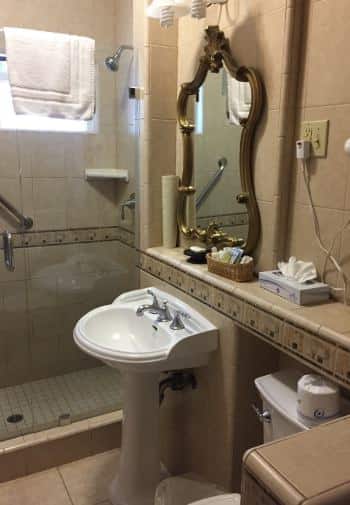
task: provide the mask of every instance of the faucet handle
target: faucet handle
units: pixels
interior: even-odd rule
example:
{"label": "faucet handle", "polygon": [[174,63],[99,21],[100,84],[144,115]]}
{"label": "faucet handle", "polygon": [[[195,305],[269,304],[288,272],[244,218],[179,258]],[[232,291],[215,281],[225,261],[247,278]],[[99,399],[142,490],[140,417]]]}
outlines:
{"label": "faucet handle", "polygon": [[170,325],[170,329],[175,330],[180,330],[185,329],[185,326],[183,322],[183,319],[188,319],[190,318],[189,314],[186,313],[181,311],[176,311],[175,315]]}

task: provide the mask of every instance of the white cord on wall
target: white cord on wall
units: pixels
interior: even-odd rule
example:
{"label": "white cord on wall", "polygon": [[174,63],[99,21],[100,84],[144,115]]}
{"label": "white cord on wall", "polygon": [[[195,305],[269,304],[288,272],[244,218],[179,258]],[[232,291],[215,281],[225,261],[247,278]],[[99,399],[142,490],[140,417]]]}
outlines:
{"label": "white cord on wall", "polygon": [[297,158],[301,160],[304,184],[306,188],[313,220],[314,230],[318,245],[321,250],[325,255],[325,258],[321,275],[321,279],[324,283],[325,272],[329,260],[341,276],[343,284],[343,288],[338,288],[330,286],[333,291],[344,293],[344,303],[348,305],[348,289],[350,280],[339,263],[333,255],[332,252],[339,237],[341,237],[350,224],[350,219],[346,222],[342,228],[338,231],[334,237],[330,248],[327,248],[324,243],[322,237],[318,218],[312,194],[307,161],[309,157],[310,145],[307,141],[297,141]]}

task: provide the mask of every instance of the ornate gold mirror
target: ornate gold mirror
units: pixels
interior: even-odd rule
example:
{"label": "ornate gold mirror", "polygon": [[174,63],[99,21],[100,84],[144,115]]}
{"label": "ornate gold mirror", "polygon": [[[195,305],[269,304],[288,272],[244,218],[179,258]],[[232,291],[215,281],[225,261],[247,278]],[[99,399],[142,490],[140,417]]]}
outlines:
{"label": "ornate gold mirror", "polygon": [[260,234],[260,220],[259,211],[255,195],[252,170],[252,153],[255,129],[260,118],[263,106],[263,88],[261,80],[255,70],[251,68],[237,66],[230,51],[229,42],[218,26],[210,26],[206,31],[206,45],[195,76],[192,82],[183,84],[178,99],[178,119],[183,141],[183,171],[179,188],[178,222],[180,230],[186,237],[199,240],[209,245],[241,245],[248,254],[255,250]]}

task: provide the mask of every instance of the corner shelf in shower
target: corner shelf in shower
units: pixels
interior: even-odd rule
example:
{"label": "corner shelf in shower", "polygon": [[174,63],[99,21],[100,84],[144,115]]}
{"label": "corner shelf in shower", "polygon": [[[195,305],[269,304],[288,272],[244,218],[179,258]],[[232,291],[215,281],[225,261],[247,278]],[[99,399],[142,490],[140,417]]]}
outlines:
{"label": "corner shelf in shower", "polygon": [[85,177],[87,180],[108,179],[115,179],[120,180],[124,182],[129,182],[129,175],[128,170],[124,169],[104,169],[85,169]]}

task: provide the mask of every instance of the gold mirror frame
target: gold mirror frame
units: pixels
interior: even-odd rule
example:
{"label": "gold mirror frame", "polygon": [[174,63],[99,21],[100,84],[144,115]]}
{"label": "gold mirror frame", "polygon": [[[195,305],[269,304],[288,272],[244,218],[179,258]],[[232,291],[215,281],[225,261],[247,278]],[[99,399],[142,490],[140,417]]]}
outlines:
{"label": "gold mirror frame", "polygon": [[[204,54],[200,59],[199,67],[192,82],[182,84],[177,103],[178,120],[183,140],[183,171],[179,188],[178,219],[178,225],[181,233],[189,238],[196,239],[208,244],[227,245],[241,245],[247,254],[251,253],[256,247],[260,236],[260,215],[254,188],[252,160],[252,149],[256,127],[261,116],[264,99],[263,84],[257,73],[253,68],[237,66],[231,53],[229,42],[218,26],[209,26],[206,30],[206,45],[204,49]],[[192,96],[198,96],[199,89],[203,84],[209,71],[217,74],[222,68],[224,63],[231,76],[240,82],[249,82],[251,88],[252,104],[248,118],[241,121],[242,131],[240,146],[240,163],[241,193],[236,197],[239,203],[246,204],[249,222],[247,241],[228,236],[217,224],[210,224],[207,229],[189,227],[186,223],[186,205],[187,197],[194,194],[196,190],[193,186],[194,154],[192,134],[195,128],[193,122],[187,118],[188,99]]]}

